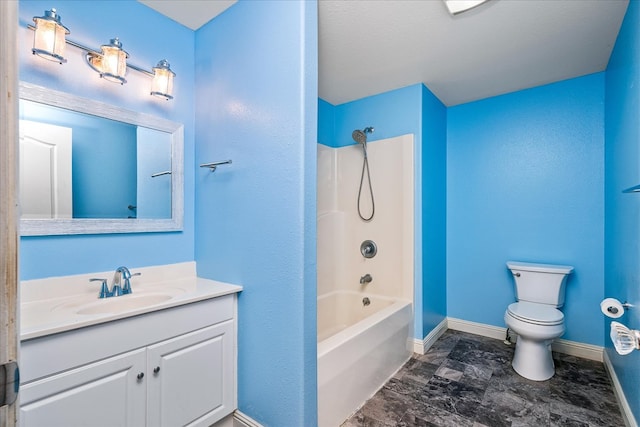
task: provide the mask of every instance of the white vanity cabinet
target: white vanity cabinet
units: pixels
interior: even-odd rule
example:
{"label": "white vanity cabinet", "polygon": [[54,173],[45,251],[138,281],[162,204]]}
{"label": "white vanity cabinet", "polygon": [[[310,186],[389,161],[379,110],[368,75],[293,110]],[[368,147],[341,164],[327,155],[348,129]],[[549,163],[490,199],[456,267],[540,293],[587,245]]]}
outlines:
{"label": "white vanity cabinet", "polygon": [[145,426],[145,389],[144,378],[138,380],[136,376],[145,371],[146,358],[144,350],[138,350],[50,376],[24,386],[20,391],[20,426],[102,426],[106,427],[117,426]]}
{"label": "white vanity cabinet", "polygon": [[20,392],[20,425],[24,427],[45,426],[83,427],[102,426],[158,427],[163,426],[209,426],[231,413],[236,407],[236,293],[65,332],[23,341],[21,351],[22,386]]}
{"label": "white vanity cabinet", "polygon": [[184,426],[197,421],[194,425],[210,425],[232,412],[235,408],[235,396],[231,394],[232,388],[228,386],[236,380],[231,375],[236,371],[227,366],[234,356],[233,323],[227,322],[151,346],[147,350],[147,370],[149,374],[147,393],[147,426]]}

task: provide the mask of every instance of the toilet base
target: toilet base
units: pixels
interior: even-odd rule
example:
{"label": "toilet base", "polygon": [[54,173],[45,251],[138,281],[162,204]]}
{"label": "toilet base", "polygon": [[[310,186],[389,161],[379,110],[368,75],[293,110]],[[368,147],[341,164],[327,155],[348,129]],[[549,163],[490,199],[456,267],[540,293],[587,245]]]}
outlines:
{"label": "toilet base", "polygon": [[522,377],[535,381],[544,381],[552,377],[555,373],[555,367],[552,356],[551,346],[552,340],[531,340],[518,336],[514,357],[512,363],[513,369]]}

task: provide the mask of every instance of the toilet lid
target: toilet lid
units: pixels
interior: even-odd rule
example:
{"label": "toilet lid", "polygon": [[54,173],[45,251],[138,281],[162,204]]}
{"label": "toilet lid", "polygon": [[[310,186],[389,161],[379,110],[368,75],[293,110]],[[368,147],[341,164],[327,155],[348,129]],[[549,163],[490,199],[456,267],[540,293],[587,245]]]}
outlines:
{"label": "toilet lid", "polygon": [[525,302],[516,302],[518,303],[513,303],[508,306],[508,313],[515,318],[528,323],[533,323],[543,325],[555,325],[563,323],[564,316],[562,312],[554,307],[541,304]]}

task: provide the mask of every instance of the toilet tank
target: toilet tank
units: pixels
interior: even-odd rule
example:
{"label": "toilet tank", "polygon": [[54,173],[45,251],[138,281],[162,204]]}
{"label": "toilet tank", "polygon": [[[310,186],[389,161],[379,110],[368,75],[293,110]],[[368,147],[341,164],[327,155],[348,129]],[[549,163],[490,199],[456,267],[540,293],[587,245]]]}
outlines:
{"label": "toilet tank", "polygon": [[573,269],[572,266],[530,263],[510,261],[506,265],[511,271],[515,281],[516,297],[518,301],[525,301],[550,305],[556,307],[562,307],[564,303],[566,279]]}

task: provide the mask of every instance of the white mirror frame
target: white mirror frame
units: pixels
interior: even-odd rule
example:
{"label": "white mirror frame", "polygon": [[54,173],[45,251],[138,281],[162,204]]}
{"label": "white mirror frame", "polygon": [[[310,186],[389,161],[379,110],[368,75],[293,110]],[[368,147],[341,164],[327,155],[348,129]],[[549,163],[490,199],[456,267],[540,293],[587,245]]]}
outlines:
{"label": "white mirror frame", "polygon": [[184,126],[180,123],[174,122],[147,114],[127,110],[97,101],[23,82],[19,83],[19,98],[78,112],[84,113],[131,124],[170,133],[172,142],[171,180],[172,184],[171,205],[171,219],[20,219],[20,236],[31,236],[85,234],[130,233],[181,231],[183,227],[184,205],[184,179],[183,175],[184,151]]}

